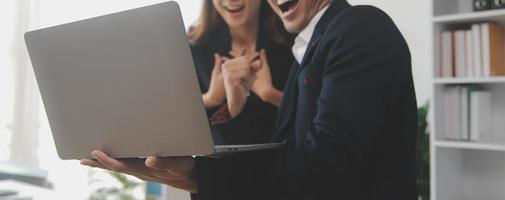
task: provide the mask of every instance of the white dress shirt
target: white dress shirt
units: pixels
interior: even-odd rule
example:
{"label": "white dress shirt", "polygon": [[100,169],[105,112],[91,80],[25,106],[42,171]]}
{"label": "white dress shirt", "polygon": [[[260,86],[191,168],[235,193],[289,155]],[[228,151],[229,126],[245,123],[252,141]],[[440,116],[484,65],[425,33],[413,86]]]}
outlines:
{"label": "white dress shirt", "polygon": [[320,11],[312,18],[310,22],[298,35],[295,39],[292,49],[293,54],[298,63],[301,64],[308,47],[308,45],[311,39],[317,25],[321,18],[329,7],[329,5],[320,10]]}

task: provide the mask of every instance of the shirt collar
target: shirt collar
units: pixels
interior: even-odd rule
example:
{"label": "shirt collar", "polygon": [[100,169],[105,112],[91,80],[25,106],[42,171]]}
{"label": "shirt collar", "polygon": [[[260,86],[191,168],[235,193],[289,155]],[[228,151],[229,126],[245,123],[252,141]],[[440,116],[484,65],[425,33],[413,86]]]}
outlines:
{"label": "shirt collar", "polygon": [[314,16],[306,27],[301,31],[297,37],[307,43],[309,43],[314,32],[316,26],[326,11],[329,7],[329,5],[328,5],[321,10]]}
{"label": "shirt collar", "polygon": [[310,41],[317,25],[320,20],[326,11],[330,6],[331,5],[328,5],[322,9],[314,16],[306,27],[299,33],[295,39],[295,43],[292,49],[295,59],[300,63],[302,62],[304,55],[308,47],[308,44]]}

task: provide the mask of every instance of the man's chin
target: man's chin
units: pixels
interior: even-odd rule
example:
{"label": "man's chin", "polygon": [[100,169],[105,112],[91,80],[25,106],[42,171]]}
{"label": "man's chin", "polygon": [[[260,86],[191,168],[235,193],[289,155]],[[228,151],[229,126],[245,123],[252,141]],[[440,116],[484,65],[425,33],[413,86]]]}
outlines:
{"label": "man's chin", "polygon": [[296,29],[288,26],[287,26],[285,26],[286,31],[292,34],[295,34],[301,32]]}
{"label": "man's chin", "polygon": [[284,26],[286,30],[290,33],[294,34],[299,33],[304,29],[300,27],[302,26],[297,23],[284,21]]}

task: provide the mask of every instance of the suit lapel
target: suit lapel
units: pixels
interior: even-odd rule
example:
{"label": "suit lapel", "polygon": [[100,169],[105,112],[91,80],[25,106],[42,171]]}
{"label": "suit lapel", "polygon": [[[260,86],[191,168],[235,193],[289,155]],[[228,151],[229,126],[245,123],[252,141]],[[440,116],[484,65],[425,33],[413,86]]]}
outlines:
{"label": "suit lapel", "polygon": [[344,0],[333,0],[326,12],[323,15],[317,24],[314,30],[314,32],[311,39],[309,43],[301,65],[302,68],[309,64],[319,43],[327,28],[332,19],[344,9],[350,7],[350,5]]}
{"label": "suit lapel", "polygon": [[315,50],[318,45],[319,41],[320,41],[321,35],[318,34],[313,36],[310,43],[308,44],[306,52],[302,61],[301,68],[302,66],[302,68],[308,64],[310,64],[310,60],[311,61]]}
{"label": "suit lapel", "polygon": [[291,117],[293,116],[296,109],[298,91],[296,78],[299,72],[300,66],[296,61],[292,67],[289,75],[284,90],[283,98],[278,111],[276,123],[274,127],[275,131],[273,138],[273,140],[277,140],[279,138],[279,134],[282,130],[282,129],[288,125]]}
{"label": "suit lapel", "polygon": [[297,80],[302,69],[309,64],[313,57],[319,43],[324,34],[329,23],[341,10],[350,7],[346,0],[333,0],[326,12],[321,18],[316,27],[303,59],[301,65],[295,62],[294,66],[291,71],[285,88],[283,98],[278,113],[273,140],[278,141],[285,140],[288,133],[285,129],[292,124],[290,123],[296,114],[298,99],[298,89]]}
{"label": "suit lapel", "polygon": [[288,81],[284,90],[284,93],[281,105],[278,112],[277,121],[275,129],[274,141],[285,140],[286,138],[287,131],[284,131],[285,128],[290,125],[290,121],[295,117],[297,108],[296,108],[298,101],[298,83],[297,81],[300,73],[304,67],[312,58],[314,52],[317,46],[320,37],[314,38],[316,39],[311,39],[311,43],[309,45],[302,61],[302,65],[298,64],[296,61],[288,77]]}

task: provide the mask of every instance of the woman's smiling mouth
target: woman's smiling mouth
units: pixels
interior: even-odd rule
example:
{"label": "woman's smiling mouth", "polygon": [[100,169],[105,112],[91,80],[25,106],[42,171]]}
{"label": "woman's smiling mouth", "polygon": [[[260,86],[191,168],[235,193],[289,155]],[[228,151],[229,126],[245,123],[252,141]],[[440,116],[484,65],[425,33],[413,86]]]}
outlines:
{"label": "woman's smiling mouth", "polygon": [[237,13],[243,11],[245,9],[245,5],[240,5],[236,6],[223,6],[225,10],[231,13]]}

